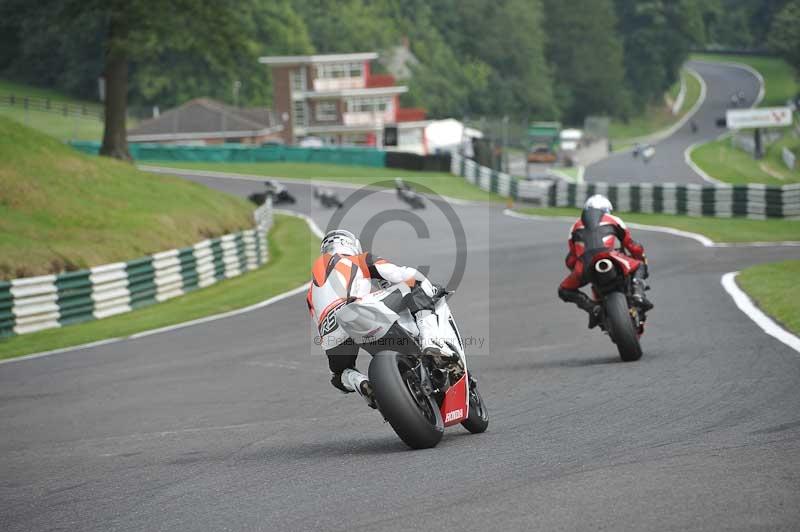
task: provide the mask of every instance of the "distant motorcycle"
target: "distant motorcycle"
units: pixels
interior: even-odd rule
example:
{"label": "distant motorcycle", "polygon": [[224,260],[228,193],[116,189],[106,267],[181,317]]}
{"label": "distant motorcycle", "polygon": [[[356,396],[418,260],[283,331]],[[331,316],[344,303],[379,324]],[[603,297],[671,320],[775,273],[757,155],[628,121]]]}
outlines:
{"label": "distant motorcycle", "polygon": [[276,180],[269,180],[264,182],[266,189],[266,194],[271,195],[273,199],[273,204],[287,203],[292,204],[296,203],[296,199],[290,194],[285,186]]}
{"label": "distant motorcycle", "polygon": [[654,145],[646,145],[641,151],[641,155],[643,163],[649,163],[654,156],[656,151]]}
{"label": "distant motorcycle", "polygon": [[320,201],[320,203],[323,207],[330,208],[340,208],[343,204],[336,193],[330,189],[325,189],[315,188],[313,193],[315,198]]}
{"label": "distant motorcycle", "polygon": [[397,195],[399,199],[409,205],[413,209],[425,209],[425,204],[422,195],[413,190],[413,188],[404,183],[402,179],[398,178],[395,181]]}

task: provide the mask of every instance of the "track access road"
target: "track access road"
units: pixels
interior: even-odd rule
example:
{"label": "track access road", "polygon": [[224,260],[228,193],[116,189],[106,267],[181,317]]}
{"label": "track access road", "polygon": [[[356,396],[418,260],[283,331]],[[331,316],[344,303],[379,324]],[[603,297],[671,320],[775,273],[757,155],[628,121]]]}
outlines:
{"label": "track access road", "polygon": [[687,122],[670,136],[654,144],[656,151],[652,159],[646,164],[641,158],[634,158],[629,150],[612,154],[607,158],[587,167],[585,177],[587,181],[618,183],[652,182],[671,183],[704,183],[703,179],[697,174],[685,160],[686,150],[695,143],[714,140],[727,130],[716,126],[716,119],[725,117],[725,112],[730,106],[731,95],[739,91],[744,92],[744,101],[740,106],[744,108],[754,105],[761,89],[760,81],[749,70],[729,65],[696,61],[691,61],[686,65],[697,72],[704,80],[706,87],[705,99],[692,118],[699,128],[695,134],[691,130],[691,120]]}
{"label": "track access road", "polygon": [[[504,215],[500,206],[452,205],[467,237],[468,263],[451,305],[464,337],[474,337],[470,360],[492,415],[488,432],[472,436],[459,427],[449,429],[437,449],[409,452],[386,424],[356,396],[339,394],[329,383],[325,359],[317,352],[302,293],[243,315],[132,340],[0,365],[0,529],[7,531],[53,530],[402,530],[430,528],[468,530],[590,530],[792,529],[800,519],[800,354],[765,334],[735,307],[720,285],[721,274],[749,265],[796,255],[796,248],[704,248],[694,241],[659,233],[637,232],[651,256],[654,309],[643,342],[645,354],[641,362],[621,364],[612,343],[599,332],[586,330],[586,315],[556,298],[569,222],[562,220],[519,220]],[[456,252],[450,224],[434,205],[416,212],[427,225],[429,238],[418,238],[395,195],[381,192],[350,210],[342,225],[359,231],[374,215],[395,217],[378,230],[373,251],[401,263],[429,266],[434,281],[450,278]],[[293,207],[308,214],[324,229],[332,213],[312,201],[310,186],[287,184],[300,201]],[[241,196],[262,188],[260,182],[192,178]]]}

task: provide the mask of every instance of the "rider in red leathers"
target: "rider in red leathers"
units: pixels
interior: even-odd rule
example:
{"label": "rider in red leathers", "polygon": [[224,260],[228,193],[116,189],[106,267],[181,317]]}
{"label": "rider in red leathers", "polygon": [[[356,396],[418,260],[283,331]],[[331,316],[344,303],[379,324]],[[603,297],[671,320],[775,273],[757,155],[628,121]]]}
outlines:
{"label": "rider in red leathers", "polygon": [[629,229],[620,218],[611,214],[612,208],[611,202],[602,195],[594,195],[586,201],[582,215],[573,225],[570,231],[569,252],[565,261],[571,272],[560,284],[557,295],[564,301],[573,303],[590,314],[589,329],[593,328],[599,323],[601,307],[579,289],[588,282],[584,277],[585,259],[591,257],[586,252],[597,248],[616,249],[618,245],[632,257],[633,267],[633,302],[644,311],[652,310],[653,304],[645,297],[646,284],[644,280],[648,275],[647,264],[644,247],[632,239]]}

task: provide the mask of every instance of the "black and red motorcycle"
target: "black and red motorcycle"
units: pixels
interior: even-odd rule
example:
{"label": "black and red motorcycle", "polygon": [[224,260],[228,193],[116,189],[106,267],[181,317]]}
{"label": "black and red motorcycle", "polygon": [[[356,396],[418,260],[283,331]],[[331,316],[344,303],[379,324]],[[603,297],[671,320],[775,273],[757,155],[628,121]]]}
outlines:
{"label": "black and red motorcycle", "polygon": [[623,361],[635,361],[641,359],[642,351],[639,339],[644,331],[646,315],[635,303],[633,297],[634,289],[633,284],[635,269],[646,267],[643,263],[619,251],[604,248],[588,254],[585,273],[592,286],[595,298],[602,306],[602,315],[599,325],[609,336],[615,344]]}

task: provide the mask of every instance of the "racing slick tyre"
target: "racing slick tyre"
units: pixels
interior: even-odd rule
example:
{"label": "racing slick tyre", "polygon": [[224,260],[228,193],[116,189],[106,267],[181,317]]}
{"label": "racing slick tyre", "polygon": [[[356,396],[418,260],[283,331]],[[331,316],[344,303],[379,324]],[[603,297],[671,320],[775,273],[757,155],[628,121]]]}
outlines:
{"label": "racing slick tyre", "polygon": [[424,395],[421,389],[419,379],[414,370],[416,359],[388,351],[375,354],[369,366],[369,379],[373,387],[379,411],[390,424],[401,440],[413,449],[431,448],[437,445],[443,436],[444,426],[439,407],[432,397]]}
{"label": "racing slick tyre", "polygon": [[613,292],[605,298],[605,310],[607,319],[609,324],[610,336],[617,346],[618,351],[622,360],[627,362],[639,360],[643,354],[630,312],[626,296],[620,292]]}
{"label": "racing slick tyre", "polygon": [[488,411],[484,402],[477,388],[477,383],[474,379],[470,379],[469,404],[469,413],[467,419],[461,423],[463,427],[471,433],[476,434],[486,431],[489,423]]}

